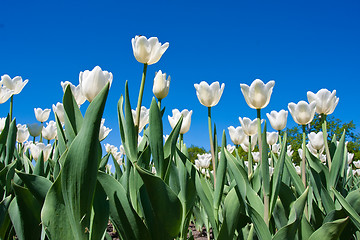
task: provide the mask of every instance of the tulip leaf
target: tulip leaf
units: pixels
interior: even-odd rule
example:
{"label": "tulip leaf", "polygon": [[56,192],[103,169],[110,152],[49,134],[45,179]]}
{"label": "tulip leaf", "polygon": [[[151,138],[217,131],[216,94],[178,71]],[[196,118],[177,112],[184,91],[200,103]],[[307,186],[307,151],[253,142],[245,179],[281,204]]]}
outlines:
{"label": "tulip leaf", "polygon": [[150,108],[149,119],[149,136],[150,146],[152,157],[156,170],[156,175],[163,179],[165,178],[166,171],[169,163],[169,159],[164,159],[163,140],[163,129],[161,115],[159,108],[156,102],[155,98],[153,98]]}
{"label": "tulip leaf", "polygon": [[270,240],[271,238],[271,234],[262,216],[252,207],[253,203],[249,204],[247,202],[247,210],[248,214],[251,219],[252,223],[253,222],[256,234],[259,240]]}
{"label": "tulip leaf", "polygon": [[16,140],[17,130],[16,123],[16,119],[14,119],[10,124],[9,131],[7,137],[6,144],[6,152],[5,165],[6,165],[10,164],[13,158],[13,154],[14,154]]}
{"label": "tulip leaf", "polygon": [[332,222],[328,222],[324,224],[310,236],[309,240],[325,239],[330,240],[334,240],[338,239],[346,225],[348,221],[348,216],[347,218],[341,219],[336,220]]}
{"label": "tulip leaf", "polygon": [[9,130],[10,118],[9,114],[8,113],[6,120],[5,119],[4,129],[1,131],[0,136],[0,155],[2,154],[5,149],[7,145],[6,142],[7,144],[7,138]]}
{"label": "tulip leaf", "polygon": [[[270,177],[269,170],[268,151],[268,145],[266,139],[266,122],[265,120],[264,128],[261,134],[261,142],[262,146],[261,157],[261,173],[262,179],[263,193],[268,196],[270,195]],[[261,131],[261,127],[259,130]]]}
{"label": "tulip leaf", "polygon": [[[136,169],[139,173],[143,181],[147,191],[151,205],[157,221],[162,227],[168,237],[166,238],[175,238],[179,233],[181,229],[182,215],[182,207],[181,203],[179,199],[176,195],[162,179],[154,175],[147,171],[140,168],[139,166],[135,165]],[[171,209],[171,211],[168,210]]]}
{"label": "tulip leaf", "polygon": [[73,96],[70,85],[67,85],[67,86],[64,93],[63,100],[64,112],[65,130],[66,128],[65,134],[69,142],[68,144],[70,144],[76,136],[80,130],[82,125],[83,119],[83,117],[77,103],[76,102]]}
{"label": "tulip leaf", "polygon": [[290,156],[289,158],[286,153],[285,160],[285,165],[286,169],[288,172],[290,176],[292,182],[295,188],[298,195],[300,195],[304,192],[305,188],[303,183],[302,183],[301,179],[297,173],[295,168],[291,162]]}
{"label": "tulip leaf", "polygon": [[63,164],[62,170],[60,174],[62,192],[66,209],[74,235],[76,239],[86,239],[88,234],[92,202],[95,190],[96,182],[96,177],[101,156],[101,147],[99,141],[99,132],[101,119],[109,89],[109,82],[93,100],[90,104],[85,114],[83,125],[70,146]]}
{"label": "tulip leaf", "polygon": [[23,173],[19,171],[16,170],[16,173],[25,184],[26,186],[35,198],[42,204],[44,203],[46,195],[50,188],[52,184],[52,182],[46,178],[42,176],[30,174]]}
{"label": "tulip leaf", "polygon": [[56,113],[55,114],[56,123],[57,135],[58,143],[58,147],[60,154],[60,155],[64,153],[67,148],[66,141],[67,143],[66,138],[63,128],[63,127]]}
{"label": "tulip leaf", "polygon": [[126,192],[122,185],[112,177],[102,172],[98,172],[98,180],[107,195],[109,199],[109,208],[110,218],[115,227],[120,235],[124,239],[151,239],[150,234],[147,228],[141,219],[133,208],[127,197]]}
{"label": "tulip leaf", "polygon": [[43,151],[41,151],[35,165],[34,172],[35,175],[37,175],[45,177],[44,166],[44,160]]}
{"label": "tulip leaf", "polygon": [[166,159],[170,157],[170,156],[174,156],[175,152],[176,144],[180,133],[181,127],[183,121],[183,117],[181,114],[180,118],[175,126],[169,135],[169,136],[165,142],[164,147],[164,158]]}
{"label": "tulip leaf", "polygon": [[227,161],[225,156],[226,142],[226,138],[225,131],[223,131],[222,140],[222,145],[221,150],[220,161],[216,170],[216,182],[214,194],[214,214],[217,219],[218,217],[218,211],[221,201],[223,194],[224,187],[225,183],[225,179],[227,166]]}
{"label": "tulip leaf", "polygon": [[104,171],[105,173],[106,167],[106,166],[108,163],[109,158],[111,153],[110,152],[108,153],[102,158],[100,163],[99,166],[99,170]]}
{"label": "tulip leaf", "polygon": [[41,234],[41,223],[40,218],[41,206],[37,200],[33,196],[28,189],[17,185],[13,183],[13,188],[15,193],[15,197],[12,201],[9,206],[8,212],[16,233],[17,237],[20,239],[39,239]]}
{"label": "tulip leaf", "polygon": [[93,207],[91,214],[90,227],[90,235],[89,239],[92,240],[102,239],[103,235],[105,234],[108,223],[109,217],[109,200],[107,200],[107,196],[100,183],[98,182],[97,182],[94,196]]}
{"label": "tulip leaf", "polygon": [[330,189],[332,187],[336,188],[338,180],[339,180],[341,173],[342,165],[345,164],[344,158],[345,140],[345,129],[344,132],[341,137],[336,149],[335,153],[332,159],[332,163],[330,171],[329,182],[328,189]]}
{"label": "tulip leaf", "polygon": [[6,236],[10,229],[12,225],[11,226],[11,221],[8,213],[8,209],[13,197],[11,196],[9,196],[5,198],[0,202],[0,239],[8,239]]}

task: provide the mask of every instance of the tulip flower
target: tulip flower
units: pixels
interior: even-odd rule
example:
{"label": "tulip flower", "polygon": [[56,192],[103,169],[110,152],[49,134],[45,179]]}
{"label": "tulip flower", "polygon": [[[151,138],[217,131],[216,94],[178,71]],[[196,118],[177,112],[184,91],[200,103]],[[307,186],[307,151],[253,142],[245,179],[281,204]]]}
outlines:
{"label": "tulip flower", "polygon": [[42,123],[48,120],[51,110],[50,109],[46,109],[42,110],[41,108],[34,108],[34,110],[35,116],[38,121]]}
{"label": "tulip flower", "polygon": [[102,118],[100,127],[99,132],[99,141],[101,141],[105,139],[108,135],[112,129],[108,128],[104,126],[105,119],[103,119]]}
{"label": "tulip flower", "polygon": [[360,168],[360,160],[356,161],[354,161],[353,164],[356,168]]}
{"label": "tulip flower", "polygon": [[316,112],[320,114],[323,114],[328,115],[334,112],[335,109],[339,101],[339,98],[335,96],[336,94],[336,89],[331,92],[329,90],[325,89],[320,89],[316,94],[310,91],[307,92],[307,96],[309,103],[314,102],[316,102]]}
{"label": "tulip flower", "polygon": [[71,82],[67,81],[63,82],[61,82],[61,85],[63,89],[63,92],[65,92],[67,86],[70,85],[71,90],[73,95],[76,102],[79,106],[83,104],[86,100],[85,96],[83,95],[81,90],[81,86],[80,84],[77,86],[73,85]]}
{"label": "tulip flower", "polygon": [[308,137],[311,145],[314,149],[318,151],[324,148],[324,145],[323,132],[317,132],[319,133],[312,132],[308,134]]}
{"label": "tulip flower", "polygon": [[[258,128],[257,130],[258,119],[256,119],[252,120],[246,117],[243,118],[239,117],[239,120],[242,127],[243,132],[244,130],[245,135],[249,136],[253,136],[253,135],[257,134]],[[263,121],[264,120],[261,120],[261,124]]]}
{"label": "tulip flower", "polygon": [[1,83],[9,89],[13,91],[13,93],[11,94],[15,95],[19,94],[27,83],[28,81],[29,80],[24,80],[24,82],[20,76],[17,76],[12,79],[11,78],[9,75],[6,74],[1,77]]}
{"label": "tulip flower", "polygon": [[273,88],[276,82],[272,80],[265,84],[259,79],[255,79],[252,83],[249,88],[249,86],[245,84],[240,84],[241,90],[244,96],[246,102],[249,106],[251,108],[256,109],[260,109],[265,108],[268,104],[269,103]]}
{"label": "tulip flower", "polygon": [[275,145],[271,145],[271,151],[276,154],[279,154],[280,152],[280,144],[273,144]]}
{"label": "tulip flower", "polygon": [[65,112],[64,109],[63,104],[58,102],[55,106],[54,104],[52,105],[53,111],[57,116],[58,117],[60,122],[63,123],[65,122],[64,117]]}
{"label": "tulip flower", "polygon": [[167,79],[166,78],[166,73],[162,73],[162,72],[160,69],[156,74],[154,80],[153,88],[153,92],[156,98],[160,101],[165,98],[168,94],[170,85],[170,81],[171,79],[169,75]]}
{"label": "tulip flower", "polygon": [[251,148],[250,150],[253,151],[256,145],[258,135],[256,134],[250,137],[246,137],[244,140],[244,141],[241,145],[242,149],[246,152],[249,152],[249,149],[250,143],[249,138],[251,138]]}
{"label": "tulip flower", "polygon": [[235,146],[230,145],[232,144],[228,144],[227,143],[226,148],[229,153],[233,153],[234,149],[235,151]]}
{"label": "tulip flower", "polygon": [[57,129],[56,122],[54,121],[49,121],[51,122],[46,123],[46,127],[43,127],[42,132],[42,134],[43,138],[47,139],[49,141],[53,139],[55,139],[55,138],[57,134]]}
{"label": "tulip flower", "polygon": [[2,132],[5,127],[6,119],[7,118],[0,118],[0,132]]}
{"label": "tulip flower", "polygon": [[292,147],[293,146],[289,145],[287,147],[287,154],[289,157],[293,157],[292,156],[294,152],[292,149]]}
{"label": "tulip flower", "polygon": [[230,138],[232,142],[236,145],[240,145],[245,140],[246,136],[243,130],[242,131],[242,127],[239,126],[235,128],[233,126],[229,126],[231,127],[228,127]]}
{"label": "tulip flower", "polygon": [[297,104],[293,103],[292,102],[288,104],[288,108],[295,122],[303,126],[308,124],[313,120],[315,113],[316,108],[316,104],[315,102],[311,102],[309,105],[307,102],[303,101],[299,101]]}
{"label": "tulip flower", "polygon": [[[145,126],[149,123],[149,115],[150,109],[145,108],[147,107],[142,106],[141,109],[142,110],[138,113],[140,114],[139,121],[138,132],[140,133]],[[137,112],[138,112],[137,109],[135,110],[132,109],[132,114],[134,122],[134,124],[136,124]]]}
{"label": "tulip flower", "polygon": [[39,142],[30,144],[30,150],[31,154],[35,161],[37,161],[40,156],[41,152],[43,152],[44,161],[47,161],[50,155],[52,148],[51,144],[44,145],[46,144],[42,143],[37,143]]}
{"label": "tulip flower", "polygon": [[259,163],[260,159],[260,152],[251,152],[254,162]]}
{"label": "tulip flower", "polygon": [[203,154],[197,154],[198,159],[195,160],[195,165],[196,167],[201,169],[202,168],[209,168],[211,159],[212,159],[212,157],[210,153],[205,153]]}
{"label": "tulip flower", "polygon": [[0,104],[5,103],[14,93],[14,91],[7,88],[3,86],[1,86],[0,89]]}
{"label": "tulip flower", "polygon": [[27,124],[28,130],[31,136],[35,137],[34,138],[40,135],[43,127],[43,125],[38,123],[35,123],[31,124]]}
{"label": "tulip flower", "polygon": [[178,122],[181,116],[183,116],[183,120],[181,125],[180,134],[184,134],[189,131],[191,123],[191,118],[193,111],[189,111],[186,109],[182,110],[181,112],[177,109],[173,109],[172,112],[173,116],[172,117],[168,116],[168,120],[172,128],[174,128]]}
{"label": "tulip flower", "polygon": [[318,157],[318,153],[321,153],[322,153],[323,149],[323,148],[318,152],[318,150],[317,150],[312,146],[310,142],[309,141],[306,145],[306,146],[311,154],[312,154],[317,157]]}
{"label": "tulip flower", "polygon": [[81,88],[82,93],[89,102],[91,102],[97,95],[106,85],[108,83],[112,84],[113,77],[112,73],[107,71],[102,71],[102,69],[98,66],[96,66],[93,70],[89,71],[90,70],[83,71],[85,72],[80,72],[79,76],[79,80]]}
{"label": "tulip flower", "polygon": [[24,143],[29,138],[30,134],[26,125],[24,124],[25,125],[20,124],[17,124],[17,134],[16,138],[17,142],[22,143]]}
{"label": "tulip flower", "polygon": [[113,154],[115,154],[118,150],[118,148],[113,145],[106,143],[108,144],[104,144],[106,152],[109,153],[109,152]]}
{"label": "tulip flower", "polygon": [[163,44],[159,42],[157,37],[151,37],[148,39],[144,36],[135,36],[135,38],[132,38],[132,46],[134,55],[137,61],[144,64],[150,65],[155,63],[159,61],[161,57],[167,49],[169,47],[169,43],[167,42]]}
{"label": "tulip flower", "polygon": [[223,92],[225,85],[224,83],[221,84],[221,88],[219,82],[213,82],[210,86],[207,82],[203,81],[199,83],[201,84],[194,84],[196,91],[197,96],[201,104],[207,107],[212,107],[218,104],[219,101]]}
{"label": "tulip flower", "polygon": [[268,144],[271,146],[275,144],[276,144],[276,143],[278,139],[278,132],[267,132],[267,137],[266,139]]}
{"label": "tulip flower", "polygon": [[348,161],[347,159],[348,164],[351,164],[353,160],[354,154],[355,153],[347,153],[347,157]]}
{"label": "tulip flower", "polygon": [[271,110],[270,115],[268,112],[266,115],[268,118],[273,129],[280,131],[284,129],[286,127],[287,121],[288,111],[282,110],[278,111],[280,112],[272,111]]}

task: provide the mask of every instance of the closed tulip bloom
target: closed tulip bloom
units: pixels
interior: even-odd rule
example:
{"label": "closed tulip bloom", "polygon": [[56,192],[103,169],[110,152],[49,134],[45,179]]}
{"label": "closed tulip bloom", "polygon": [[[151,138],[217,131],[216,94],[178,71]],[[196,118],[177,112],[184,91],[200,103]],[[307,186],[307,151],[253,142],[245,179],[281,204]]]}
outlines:
{"label": "closed tulip bloom", "polygon": [[355,153],[347,153],[347,155],[348,161],[347,159],[349,165],[350,164],[351,164],[353,160],[354,154]]}
{"label": "closed tulip bloom", "polygon": [[166,73],[162,73],[162,72],[160,69],[156,74],[154,80],[153,88],[153,92],[156,98],[160,99],[160,100],[165,98],[168,94],[170,85],[170,81],[171,79],[169,75],[167,79],[166,78]]}
{"label": "closed tulip bloom", "polygon": [[63,123],[65,122],[64,118],[64,114],[65,114],[64,108],[62,103],[58,102],[55,106],[54,104],[52,105],[53,111],[57,116],[58,117],[60,122]]}
{"label": "closed tulip bloom", "polygon": [[14,93],[14,91],[7,88],[8,87],[1,86],[0,89],[0,104],[5,103]]}
{"label": "closed tulip bloom", "polygon": [[203,154],[197,154],[198,159],[195,160],[195,166],[198,168],[209,168],[212,157],[210,153],[205,153]]}
{"label": "closed tulip bloom", "polygon": [[80,72],[79,76],[79,80],[81,87],[82,94],[84,95],[86,99],[90,102],[94,99],[101,90],[105,87],[107,83],[112,83],[113,77],[112,73],[107,71],[102,71],[102,69],[98,66],[96,66],[93,70],[89,71],[90,70],[83,71],[85,72]]}
{"label": "closed tulip bloom", "polygon": [[245,84],[240,84],[241,90],[244,96],[246,102],[249,106],[250,108],[257,109],[261,109],[266,107],[269,103],[273,88],[276,82],[272,80],[265,84],[259,79],[255,79],[257,80],[254,80],[250,86],[249,86]]}
{"label": "closed tulip bloom", "polygon": [[17,124],[17,134],[16,138],[17,142],[22,143],[24,143],[29,138],[30,134],[26,125],[27,124],[21,125],[23,124]]}
{"label": "closed tulip bloom", "polygon": [[260,159],[260,152],[251,152],[254,162],[259,163]]}
{"label": "closed tulip bloom", "polygon": [[267,142],[270,146],[276,144],[276,143],[278,139],[278,132],[267,132],[267,139],[266,137]]}
{"label": "closed tulip bloom", "polygon": [[51,121],[47,123],[46,122],[46,127],[43,127],[42,131],[42,135],[44,139],[50,140],[55,139],[55,138],[57,134],[57,128],[56,123],[55,121]]}
{"label": "closed tulip bloom", "polygon": [[19,94],[27,83],[28,81],[29,80],[24,80],[24,82],[20,76],[17,76],[12,79],[11,78],[9,75],[6,74],[1,77],[1,83],[9,89],[13,91],[13,95]]}
{"label": "closed tulip bloom", "polygon": [[356,168],[360,168],[360,160],[356,161],[354,161],[353,164]]}
{"label": "closed tulip bloom", "polygon": [[51,110],[50,109],[46,109],[42,110],[41,108],[34,108],[34,110],[35,116],[38,121],[42,123],[48,120]]}
{"label": "closed tulip bloom", "polygon": [[33,144],[35,143],[30,144],[30,150],[31,154],[35,161],[37,161],[40,156],[41,152],[43,152],[44,161],[47,161],[50,155],[52,148],[51,144],[49,144],[45,145],[44,143],[40,143],[36,142],[38,143]]}
{"label": "closed tulip bloom", "polygon": [[108,128],[104,126],[105,119],[102,119],[101,124],[99,131],[99,141],[101,141],[105,139],[108,135],[112,129]]}
{"label": "closed tulip bloom", "polygon": [[299,101],[297,104],[293,103],[292,102],[288,104],[288,108],[295,122],[301,125],[306,125],[310,123],[313,119],[315,114],[316,104],[316,102],[311,102],[309,105],[307,102],[303,101]]}
{"label": "closed tulip bloom", "polygon": [[268,112],[266,115],[268,118],[273,129],[280,131],[284,129],[285,128],[287,123],[288,111],[284,110],[280,110],[279,112],[273,111],[270,112],[270,115]]}
{"label": "closed tulip bloom", "polygon": [[43,126],[43,125],[38,123],[35,123],[31,124],[27,124],[28,130],[31,136],[35,137],[39,136],[42,130]]}
{"label": "closed tulip bloom", "polygon": [[191,116],[193,112],[192,110],[190,111],[189,111],[186,109],[182,110],[181,112],[177,109],[173,109],[172,112],[173,116],[172,117],[168,116],[168,120],[172,128],[174,128],[178,122],[182,114],[183,118],[182,125],[181,124],[180,134],[184,134],[189,131],[191,123]]}
{"label": "closed tulip bloom", "polygon": [[[243,130],[246,136],[252,136],[256,134],[257,132],[257,119],[252,120],[246,117],[243,118],[239,117],[239,120],[241,124]],[[261,124],[263,121],[264,120],[261,120]]]}
{"label": "closed tulip bloom", "polygon": [[[250,141],[249,143],[249,137],[245,137],[245,139],[241,145],[240,145],[245,152],[248,152],[249,150]],[[257,134],[251,136],[251,151],[253,151],[256,145],[257,141]]]}
{"label": "closed tulip bloom", "polygon": [[197,96],[201,104],[207,107],[212,107],[218,104],[219,101],[223,92],[225,85],[223,82],[220,87],[219,81],[213,82],[210,86],[207,82],[203,81],[199,83],[201,84],[194,84],[196,91]]}
{"label": "closed tulip bloom", "polygon": [[306,145],[306,146],[311,154],[312,154],[317,157],[319,152],[320,153],[322,153],[323,149],[322,149],[318,152],[318,150],[317,150],[312,146],[310,142],[309,141]]}
{"label": "closed tulip bloom", "polygon": [[335,96],[336,94],[336,89],[331,92],[329,90],[325,89],[320,89],[316,94],[310,91],[307,92],[307,96],[309,103],[314,102],[316,102],[316,112],[320,114],[323,114],[328,115],[334,112],[335,109],[339,101],[339,98]]}
{"label": "closed tulip bloom", "polygon": [[232,142],[236,145],[240,145],[245,139],[245,137],[247,137],[242,129],[242,127],[241,126],[235,127],[231,126],[229,127],[228,127],[230,138]]}
{"label": "closed tulip bloom", "polygon": [[132,38],[132,44],[133,52],[135,57],[138,62],[150,65],[155,63],[159,61],[161,57],[167,49],[169,47],[169,43],[167,42],[163,44],[160,43],[157,37],[151,37],[148,39],[144,36],[135,36],[135,38]]}
{"label": "closed tulip bloom", "polygon": [[289,145],[287,147],[287,155],[290,157],[293,155],[294,151],[293,152],[292,147],[293,146]]}
{"label": "closed tulip bloom", "polygon": [[[149,123],[149,113],[150,109],[145,108],[147,107],[142,106],[141,108],[140,115],[140,119],[139,128],[138,132],[141,132],[144,127]],[[136,115],[136,110],[133,110],[132,108],[132,113],[134,124],[137,124],[135,123]]]}
{"label": "closed tulip bloom", "polygon": [[71,90],[73,95],[76,102],[79,106],[83,104],[86,100],[85,96],[83,95],[81,90],[81,86],[80,84],[77,86],[73,85],[71,82],[67,81],[63,82],[61,82],[61,86],[62,86],[64,93],[65,91],[67,86],[70,85]]}
{"label": "closed tulip bloom", "polygon": [[271,145],[271,151],[276,154],[279,154],[280,152],[280,144],[273,144],[275,145]]}
{"label": "closed tulip bloom", "polygon": [[320,150],[323,148],[324,148],[324,143],[323,132],[317,132],[319,133],[312,132],[308,134],[308,136],[311,146],[315,149],[319,151]]}

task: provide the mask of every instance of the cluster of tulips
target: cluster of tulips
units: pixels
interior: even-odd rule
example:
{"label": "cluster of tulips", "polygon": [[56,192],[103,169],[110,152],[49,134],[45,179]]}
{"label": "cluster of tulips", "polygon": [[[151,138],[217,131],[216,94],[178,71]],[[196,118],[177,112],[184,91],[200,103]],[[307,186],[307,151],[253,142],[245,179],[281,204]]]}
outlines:
{"label": "cluster of tulips", "polygon": [[[103,112],[113,78],[113,74],[98,67],[80,73],[78,86],[66,81],[61,83],[64,92],[62,103],[53,104],[55,119],[47,123],[51,109],[34,109],[38,124],[16,125],[16,119],[12,116],[13,96],[19,93],[28,81],[3,75],[1,79],[0,103],[10,100],[10,111],[6,118],[1,119],[0,150],[0,190],[2,197],[0,204],[0,239],[112,239],[106,230],[110,220],[120,239],[195,239],[189,226],[192,222],[197,229],[206,228],[208,239],[311,239],[360,239],[360,217],[359,162],[354,160],[355,169],[351,164],[353,155],[347,152],[345,136],[327,136],[326,116],[334,111],[339,99],[334,92],[322,89],[316,93],[307,92],[308,102],[288,103],[288,109],[295,122],[303,127],[303,142],[300,150],[301,166],[293,164],[291,146],[287,144],[286,126],[288,114],[287,110],[273,111],[266,114],[274,132],[267,132],[267,121],[261,117],[261,110],[268,105],[275,84],[272,80],[265,84],[257,78],[251,85],[239,84],[249,108],[256,109],[257,118],[253,120],[246,117],[239,117],[241,127],[228,126],[230,138],[234,145],[227,144],[225,129],[218,136],[210,111],[218,104],[225,87],[224,83],[215,82],[210,85],[204,81],[194,85],[199,102],[208,108],[208,123],[210,146],[210,153],[199,155],[195,162],[189,161],[189,154],[183,137],[190,129],[192,111],[174,109],[168,117],[172,130],[168,136],[163,133],[163,110],[162,101],[169,93],[170,77],[161,71],[156,72],[152,91],[154,95],[149,108],[144,107],[142,102],[148,65],[157,63],[170,45],[161,44],[156,37],[137,36],[131,40],[135,59],[144,65],[136,108],[132,109],[127,82],[118,102],[117,111],[122,145],[117,147],[108,143],[102,143],[111,130],[104,126]],[[315,112],[321,115],[322,132],[306,134],[306,126],[312,122]],[[89,104],[83,117],[80,107],[87,99]],[[248,153],[246,160],[238,154],[239,146]],[[108,163],[111,158],[115,169],[111,171]]]}

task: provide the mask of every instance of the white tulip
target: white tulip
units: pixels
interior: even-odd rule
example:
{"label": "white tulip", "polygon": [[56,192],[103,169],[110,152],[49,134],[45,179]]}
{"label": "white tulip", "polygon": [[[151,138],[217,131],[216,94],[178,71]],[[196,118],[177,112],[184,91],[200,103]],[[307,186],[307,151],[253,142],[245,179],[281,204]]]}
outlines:
{"label": "white tulip", "polygon": [[226,148],[229,153],[233,153],[234,149],[235,151],[235,146],[230,145],[232,144],[227,144]]}
{"label": "white tulip", "polygon": [[353,160],[354,154],[355,153],[348,153],[347,156],[348,161],[347,159],[349,165],[350,164],[351,164]]}
{"label": "white tulip", "polygon": [[331,92],[329,90],[325,89],[320,89],[316,94],[310,91],[307,92],[307,95],[309,103],[314,102],[316,102],[316,112],[320,114],[322,114],[329,115],[329,114],[333,113],[339,101],[339,98],[335,96],[336,94],[336,89]]}
{"label": "white tulip", "polygon": [[308,134],[309,141],[312,147],[318,151],[324,148],[325,145],[324,144],[323,132],[317,132],[319,133],[312,132]]}
{"label": "white tulip", "polygon": [[112,153],[114,155],[118,150],[118,148],[113,145],[107,143],[105,144],[104,144],[106,152],[108,153]]}
{"label": "white tulip", "polygon": [[261,156],[260,157],[260,152],[251,152],[254,162],[259,163]]}
{"label": "white tulip", "polygon": [[221,84],[221,88],[219,82],[213,82],[210,86],[207,82],[203,81],[199,83],[201,84],[194,84],[196,91],[197,96],[201,104],[207,107],[212,107],[218,104],[219,101],[223,92],[225,85],[224,83]]}
{"label": "white tulip", "polygon": [[63,123],[65,122],[64,116],[65,114],[64,108],[62,103],[58,102],[55,106],[53,103],[52,107],[54,114],[56,114],[59,119],[60,122]]}
{"label": "white tulip", "polygon": [[278,139],[278,132],[267,132],[267,139],[266,137],[267,142],[270,146],[276,144],[276,143]]}
{"label": "white tulip", "polygon": [[267,113],[266,115],[268,118],[273,129],[280,131],[284,129],[285,128],[287,123],[288,111],[282,110],[278,111],[280,112],[272,111],[269,113],[271,114]]}
{"label": "white tulip", "polygon": [[45,126],[42,130],[42,134],[43,138],[47,139],[48,140],[56,139],[55,138],[57,135],[57,128],[56,123],[55,121],[51,121],[47,123],[46,124],[46,128]]}
{"label": "white tulip", "polygon": [[42,110],[41,108],[34,108],[34,110],[35,116],[38,121],[42,123],[48,120],[51,110],[50,109],[46,109]]}
{"label": "white tulip", "polygon": [[292,156],[294,151],[293,152],[292,147],[293,146],[289,145],[287,147],[287,154],[290,158]]}
{"label": "white tulip", "polygon": [[[140,133],[145,126],[149,123],[149,113],[150,109],[145,108],[147,107],[142,106],[141,108],[140,115],[140,120],[138,132]],[[132,109],[132,115],[134,123],[134,125],[136,125],[135,120],[136,122],[136,112],[138,111]]]}
{"label": "white tulip", "polygon": [[63,82],[61,82],[61,87],[62,85],[63,92],[65,92],[67,86],[69,85],[72,93],[76,102],[79,106],[83,104],[86,100],[86,99],[81,90],[81,86],[80,84],[77,86],[73,85],[71,82],[67,81]]}
{"label": "white tulip", "polygon": [[249,86],[245,84],[240,84],[241,90],[244,96],[246,103],[248,104],[250,108],[256,109],[260,109],[265,108],[268,104],[269,103],[273,88],[276,82],[272,80],[265,84],[259,79],[255,79],[250,86]]}
{"label": "white tulip", "polygon": [[271,151],[276,154],[279,154],[280,152],[280,144],[275,144],[271,146]]}
{"label": "white tulip", "polygon": [[198,159],[195,160],[195,163],[196,167],[201,168],[207,168],[211,165],[210,164],[212,157],[210,153],[206,153],[202,154],[197,154]]}
{"label": "white tulip", "polygon": [[360,168],[360,160],[356,161],[353,161],[353,165],[357,168]]}
{"label": "white tulip", "polygon": [[44,143],[40,143],[36,142],[38,143],[33,144],[35,143],[30,144],[30,150],[31,154],[35,161],[37,161],[40,156],[40,153],[43,152],[44,161],[47,161],[50,155],[52,147],[51,144],[49,144],[45,145]]}
{"label": "white tulip", "polygon": [[96,66],[93,70],[89,71],[90,70],[83,71],[85,72],[80,72],[79,76],[79,80],[81,87],[82,94],[84,95],[86,99],[90,102],[94,99],[101,90],[105,87],[107,83],[112,83],[113,77],[112,73],[107,71],[102,71],[102,69],[98,66]]}
{"label": "white tulip", "polygon": [[159,61],[161,57],[167,49],[169,47],[169,43],[167,42],[163,44],[162,46],[157,37],[151,37],[148,39],[144,36],[135,36],[135,38],[132,38],[132,43],[133,53],[135,57],[138,62],[143,63],[149,65],[153,64]]}
{"label": "white tulip", "polygon": [[21,125],[23,124],[17,124],[17,134],[16,138],[17,142],[22,143],[23,143],[29,138],[30,134],[26,125],[27,124]]}
{"label": "white tulip", "polygon": [[230,138],[232,142],[236,145],[240,145],[245,139],[247,137],[242,129],[241,125],[235,128],[233,126],[229,126],[231,127],[228,127]]}
{"label": "white tulip", "polygon": [[28,81],[29,80],[24,80],[24,82],[20,76],[17,76],[12,79],[11,79],[9,75],[6,74],[1,77],[1,83],[8,89],[13,91],[13,95],[19,94],[27,83]]}
{"label": "white tulip", "polygon": [[99,131],[99,141],[101,141],[105,139],[108,135],[112,129],[108,128],[104,126],[105,119],[102,119],[101,124]]}
{"label": "white tulip", "polygon": [[173,116],[172,117],[168,116],[168,120],[172,128],[174,128],[178,122],[181,116],[183,116],[183,120],[181,125],[180,134],[184,134],[189,131],[191,123],[191,117],[193,110],[189,111],[186,109],[182,110],[181,112],[177,109],[173,109],[172,112]]}
{"label": "white tulip", "polygon": [[43,126],[43,125],[38,123],[35,123],[31,124],[27,124],[28,130],[31,136],[35,137],[39,136],[42,130]]}
{"label": "white tulip", "polygon": [[153,92],[156,98],[160,99],[160,100],[165,98],[168,94],[169,90],[171,77],[169,75],[167,79],[166,78],[166,73],[162,73],[162,72],[160,69],[156,74],[154,79],[153,88]]}
{"label": "white tulip", "polygon": [[288,108],[295,122],[301,125],[306,125],[310,123],[313,119],[315,114],[316,104],[316,102],[311,102],[309,105],[307,102],[303,101],[299,101],[297,104],[293,103],[292,102],[288,104]]}
{"label": "white tulip", "polygon": [[[258,127],[257,123],[258,119],[257,118],[253,120],[250,119],[246,117],[243,118],[239,117],[239,120],[241,124],[242,128],[242,129],[247,136],[252,136],[257,133]],[[263,120],[261,120],[261,123],[263,123]]]}
{"label": "white tulip", "polygon": [[0,132],[4,130],[3,129],[5,128],[6,121],[6,118],[0,118]]}
{"label": "white tulip", "polygon": [[0,89],[0,104],[5,103],[14,93],[14,91],[7,88],[3,86],[1,86]]}
{"label": "white tulip", "polygon": [[[250,151],[249,150],[249,145],[250,145],[249,141],[249,137],[245,137],[244,141],[241,145],[242,149],[246,152]],[[256,145],[257,141],[257,134],[251,136],[251,151],[253,151]]]}

